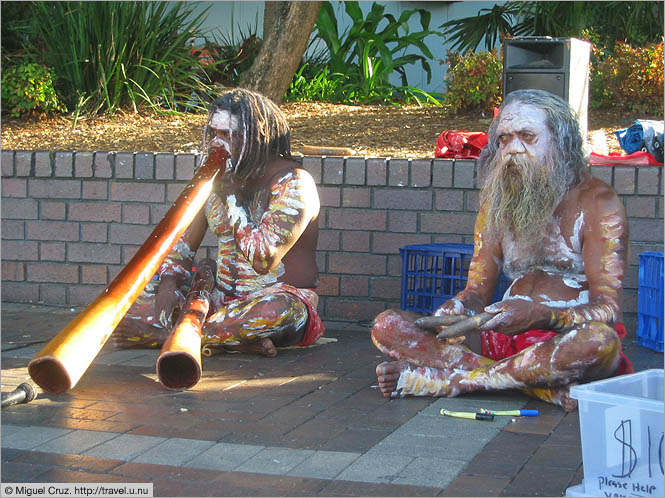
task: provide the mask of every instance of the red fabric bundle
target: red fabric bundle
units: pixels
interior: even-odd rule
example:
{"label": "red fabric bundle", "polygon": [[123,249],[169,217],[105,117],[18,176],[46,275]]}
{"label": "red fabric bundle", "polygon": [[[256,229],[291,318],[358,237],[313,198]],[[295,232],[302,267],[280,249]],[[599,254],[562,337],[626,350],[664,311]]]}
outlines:
{"label": "red fabric bundle", "polygon": [[488,135],[483,132],[476,132],[457,130],[446,130],[440,134],[437,140],[435,153],[435,157],[440,158],[471,159],[477,159],[480,155],[481,150],[488,144]]}

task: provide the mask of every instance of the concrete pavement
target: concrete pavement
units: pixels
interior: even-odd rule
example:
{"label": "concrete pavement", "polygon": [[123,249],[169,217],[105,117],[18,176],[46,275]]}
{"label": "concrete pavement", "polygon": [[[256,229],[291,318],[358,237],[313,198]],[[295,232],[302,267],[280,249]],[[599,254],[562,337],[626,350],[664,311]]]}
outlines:
{"label": "concrete pavement", "polygon": [[[412,398],[387,401],[376,388],[375,366],[385,358],[369,341],[369,324],[327,322],[326,337],[334,340],[314,347],[280,350],[275,359],[239,354],[220,354],[203,360],[203,378],[191,391],[169,391],[158,382],[154,369],[158,350],[115,351],[108,343],[72,392],[61,395],[40,394],[32,403],[2,409],[2,482],[153,482],[156,496],[563,496],[568,486],[579,484],[583,476],[578,413],[566,414],[558,408],[515,393],[479,393],[451,399]],[[2,303],[2,392],[7,392],[28,379],[27,364],[46,342],[74,318],[80,309]],[[531,418],[496,417],[490,422],[442,417],[439,410],[474,411],[479,407],[494,409],[538,408],[541,415]],[[663,367],[663,355],[638,346],[629,336],[623,345],[637,370]]]}

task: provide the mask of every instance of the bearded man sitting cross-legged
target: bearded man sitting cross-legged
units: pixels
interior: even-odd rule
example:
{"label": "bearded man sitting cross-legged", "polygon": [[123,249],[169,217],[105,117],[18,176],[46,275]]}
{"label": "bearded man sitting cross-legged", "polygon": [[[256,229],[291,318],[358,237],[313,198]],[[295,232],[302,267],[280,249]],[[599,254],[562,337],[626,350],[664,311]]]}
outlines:
{"label": "bearded man sitting cross-legged", "polygon": [[[583,141],[575,114],[564,100],[541,90],[519,90],[508,95],[489,130],[489,142],[478,162],[486,177],[474,230],[474,250],[465,289],[436,309],[435,316],[489,313],[493,316],[459,343],[452,340],[433,350],[415,352],[404,341],[421,333],[413,322],[418,317],[414,313],[388,310],[376,317],[372,332],[373,341],[381,351],[397,360],[380,364],[376,370],[380,388],[385,397],[422,396],[453,396],[474,391],[520,389],[533,396],[562,406],[567,412],[576,409],[577,403],[569,394],[570,386],[633,371],[631,364],[621,351],[621,339],[625,334],[621,311],[621,294],[629,247],[627,221],[623,204],[610,186],[590,175],[583,153]],[[512,282],[503,300],[489,305],[502,269]]]}

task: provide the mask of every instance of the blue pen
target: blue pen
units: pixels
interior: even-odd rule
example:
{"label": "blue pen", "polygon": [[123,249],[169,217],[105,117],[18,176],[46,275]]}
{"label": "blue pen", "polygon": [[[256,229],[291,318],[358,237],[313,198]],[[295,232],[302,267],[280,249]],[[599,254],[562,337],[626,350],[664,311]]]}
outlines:
{"label": "blue pen", "polygon": [[482,408],[478,411],[481,413],[490,414],[497,416],[539,416],[539,410],[535,409],[523,409],[515,410],[495,411],[483,409]]}

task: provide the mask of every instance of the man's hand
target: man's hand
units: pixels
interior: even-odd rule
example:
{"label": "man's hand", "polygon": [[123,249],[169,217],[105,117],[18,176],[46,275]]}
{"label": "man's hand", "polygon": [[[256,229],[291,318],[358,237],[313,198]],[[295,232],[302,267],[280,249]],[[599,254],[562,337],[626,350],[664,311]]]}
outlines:
{"label": "man's hand", "polygon": [[464,297],[460,296],[460,298],[456,297],[450,299],[445,302],[434,312],[433,316],[458,315],[473,316],[482,312],[486,301],[485,301],[474,293],[464,293]]}
{"label": "man's hand", "polygon": [[[474,314],[473,312],[469,313],[466,309],[464,304],[459,300],[455,298],[452,298],[445,302],[434,312],[433,316],[437,317],[446,316],[468,316]],[[462,335],[460,336],[447,338],[445,339],[440,339],[450,344],[455,344],[463,342],[466,338],[466,336]],[[439,327],[434,327],[434,331],[438,335],[445,329],[444,325]]]}
{"label": "man's hand", "polygon": [[463,315],[465,315],[465,308],[463,303],[457,299],[453,298],[446,301],[434,312],[433,316]]}
{"label": "man's hand", "polygon": [[483,330],[491,330],[505,334],[510,336],[519,334],[531,329],[544,328],[548,326],[552,316],[552,310],[548,307],[544,305],[523,299],[507,299],[485,307],[485,311],[497,314],[480,328]]}
{"label": "man's hand", "polygon": [[155,315],[161,325],[166,329],[170,329],[173,325],[172,320],[173,311],[177,308],[181,308],[184,304],[185,298],[178,288],[176,276],[172,275],[165,275],[161,280],[156,293],[155,300]]}

